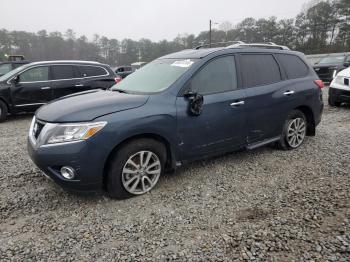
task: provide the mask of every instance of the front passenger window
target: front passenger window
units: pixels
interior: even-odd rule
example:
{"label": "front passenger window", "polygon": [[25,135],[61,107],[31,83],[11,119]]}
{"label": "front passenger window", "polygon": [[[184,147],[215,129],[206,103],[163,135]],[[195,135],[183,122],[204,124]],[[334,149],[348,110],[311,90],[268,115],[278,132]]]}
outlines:
{"label": "front passenger window", "polygon": [[237,89],[237,83],[236,72],[235,61],[233,56],[228,56],[215,59],[211,61],[202,69],[194,76],[191,82],[191,87],[192,91],[197,92],[202,95],[205,95],[229,91]]}
{"label": "front passenger window", "polygon": [[40,67],[36,67],[28,70],[19,75],[19,82],[29,82],[48,81],[49,79],[49,68],[46,66],[42,66]]}

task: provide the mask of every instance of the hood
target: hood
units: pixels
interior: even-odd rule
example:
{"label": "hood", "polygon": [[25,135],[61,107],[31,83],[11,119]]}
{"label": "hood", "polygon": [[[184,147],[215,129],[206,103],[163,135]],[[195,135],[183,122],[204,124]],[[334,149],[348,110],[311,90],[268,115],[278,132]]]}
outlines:
{"label": "hood", "polygon": [[342,64],[336,63],[337,64],[332,63],[334,64],[317,64],[313,66],[315,69],[318,68],[327,68],[331,67],[333,68],[342,67]]}
{"label": "hood", "polygon": [[347,68],[341,71],[336,75],[338,76],[349,77],[350,79],[350,67],[348,68]]}
{"label": "hood", "polygon": [[64,122],[84,122],[91,121],[100,116],[116,112],[130,109],[142,106],[147,102],[149,95],[140,95],[121,93],[116,91],[102,90],[94,90],[92,91],[79,93],[61,98],[41,107],[36,113],[36,117],[41,120],[48,122],[53,122],[57,123]]}

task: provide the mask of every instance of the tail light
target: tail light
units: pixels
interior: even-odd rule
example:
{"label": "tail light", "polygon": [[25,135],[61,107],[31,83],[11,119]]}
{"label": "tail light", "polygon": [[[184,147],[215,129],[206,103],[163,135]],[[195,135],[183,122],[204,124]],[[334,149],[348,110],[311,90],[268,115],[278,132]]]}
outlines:
{"label": "tail light", "polygon": [[122,81],[122,77],[118,76],[116,77],[115,78],[115,82],[116,84]]}
{"label": "tail light", "polygon": [[314,83],[321,89],[325,87],[324,82],[321,80],[315,80]]}

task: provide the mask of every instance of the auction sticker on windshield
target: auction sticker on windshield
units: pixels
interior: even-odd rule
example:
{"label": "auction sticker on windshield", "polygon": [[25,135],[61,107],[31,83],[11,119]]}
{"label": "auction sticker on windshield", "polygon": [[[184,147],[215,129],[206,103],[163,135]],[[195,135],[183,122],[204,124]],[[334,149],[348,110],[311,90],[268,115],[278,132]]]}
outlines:
{"label": "auction sticker on windshield", "polygon": [[194,62],[189,59],[185,59],[187,60],[179,60],[172,63],[171,66],[184,67],[186,68],[191,66]]}

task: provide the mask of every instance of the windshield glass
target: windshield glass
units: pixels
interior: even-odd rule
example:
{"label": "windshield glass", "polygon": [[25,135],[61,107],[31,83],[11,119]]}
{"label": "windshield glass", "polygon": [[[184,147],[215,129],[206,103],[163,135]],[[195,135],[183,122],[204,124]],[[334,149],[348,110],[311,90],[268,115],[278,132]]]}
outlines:
{"label": "windshield glass", "polygon": [[0,77],[0,81],[4,81],[10,78],[19,72],[27,67],[27,65],[22,65],[24,66],[21,66],[11,71]]}
{"label": "windshield glass", "polygon": [[324,58],[319,61],[319,64],[339,64],[343,63],[343,62],[345,58],[345,56],[343,55],[339,55],[337,56],[329,56]]}
{"label": "windshield glass", "polygon": [[0,75],[3,75],[9,72],[10,70],[11,72],[12,67],[11,69],[11,64],[4,64],[0,65]]}
{"label": "windshield glass", "polygon": [[195,60],[191,59],[159,59],[161,60],[156,60],[148,64],[130,75],[122,81],[112,87],[112,90],[120,90],[133,92],[152,93],[161,91],[166,89],[172,84],[183,74],[192,66]]}

